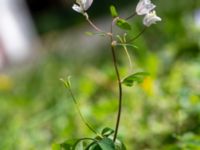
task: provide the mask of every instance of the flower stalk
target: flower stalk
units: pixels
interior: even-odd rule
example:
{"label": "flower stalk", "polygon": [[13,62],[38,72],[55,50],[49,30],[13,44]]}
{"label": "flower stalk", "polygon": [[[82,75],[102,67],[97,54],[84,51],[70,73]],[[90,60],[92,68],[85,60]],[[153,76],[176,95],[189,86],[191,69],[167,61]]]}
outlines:
{"label": "flower stalk", "polygon": [[[118,84],[118,107],[117,116],[113,138],[113,140],[114,144],[117,138],[121,118],[122,108],[122,102],[123,92],[122,85],[123,81],[121,81],[121,79],[117,62],[116,49],[115,47],[118,45],[122,45],[128,57],[130,64],[132,70],[132,65],[130,57],[128,53],[127,45],[135,40],[141,36],[150,25],[157,23],[155,22],[161,21],[161,18],[157,16],[155,10],[154,10],[156,6],[150,2],[152,1],[150,0],[139,0],[135,10],[131,15],[124,19],[119,17],[117,12],[114,6],[111,7],[111,14],[113,18],[111,25],[110,32],[106,32],[102,30],[98,27],[90,20],[89,16],[86,11],[89,9],[93,2],[93,0],[76,0],[76,2],[72,7],[76,12],[80,13],[85,17],[87,21],[91,26],[92,28],[98,32],[104,33],[108,37],[110,38],[110,46],[112,57],[113,64]],[[129,40],[126,40],[126,33],[125,31],[124,38],[118,37],[120,41],[120,43],[114,40],[116,36],[113,31],[113,26],[116,25],[122,29],[127,30],[131,30],[131,26],[126,21],[132,18],[137,15],[144,15],[143,22],[143,23],[145,27],[133,38]],[[84,119],[80,112],[80,110],[78,109],[82,119],[88,127],[89,128],[94,132],[96,132]],[[74,96],[72,92],[69,88],[69,91],[72,97],[76,104],[77,106],[77,103]]]}
{"label": "flower stalk", "polygon": [[[118,96],[118,109],[117,118],[115,126],[115,130],[113,138],[114,143],[116,139],[117,138],[119,126],[121,117],[122,105],[122,85],[120,76],[119,71],[117,64],[117,61],[115,52],[115,48],[112,44],[111,47],[111,49],[113,62],[115,70],[116,76],[117,76],[118,86],[119,95]],[[111,39],[112,41],[112,38]]]}

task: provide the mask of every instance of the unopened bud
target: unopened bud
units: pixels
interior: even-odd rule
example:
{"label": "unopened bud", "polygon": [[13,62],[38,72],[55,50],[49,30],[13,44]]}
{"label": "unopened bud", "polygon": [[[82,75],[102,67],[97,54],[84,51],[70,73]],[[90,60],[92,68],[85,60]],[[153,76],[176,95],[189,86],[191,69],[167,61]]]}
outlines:
{"label": "unopened bud", "polygon": [[117,45],[117,41],[112,41],[111,45],[114,47]]}

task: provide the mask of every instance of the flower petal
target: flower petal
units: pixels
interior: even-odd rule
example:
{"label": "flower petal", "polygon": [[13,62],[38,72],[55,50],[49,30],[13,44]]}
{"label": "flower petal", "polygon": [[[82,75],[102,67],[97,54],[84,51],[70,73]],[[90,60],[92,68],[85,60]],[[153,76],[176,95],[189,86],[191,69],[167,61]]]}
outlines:
{"label": "flower petal", "polygon": [[83,13],[83,9],[79,6],[75,4],[72,6],[72,9],[80,13]]}
{"label": "flower petal", "polygon": [[93,1],[94,0],[82,0],[83,6],[83,7],[85,11],[88,10],[91,5],[92,5]]}
{"label": "flower petal", "polygon": [[147,14],[146,15],[143,20],[143,24],[148,27],[153,24],[154,24],[158,21],[159,21],[163,20],[161,18],[157,16],[155,11],[153,11]]}
{"label": "flower petal", "polygon": [[140,0],[136,7],[136,13],[139,15],[145,15],[153,10],[156,6],[153,4],[152,4],[150,0]]}

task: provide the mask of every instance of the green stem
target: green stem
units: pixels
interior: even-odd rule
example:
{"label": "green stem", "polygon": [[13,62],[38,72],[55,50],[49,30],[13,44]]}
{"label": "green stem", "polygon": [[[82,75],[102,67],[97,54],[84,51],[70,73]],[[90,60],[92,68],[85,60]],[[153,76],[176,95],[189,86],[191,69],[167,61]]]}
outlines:
{"label": "green stem", "polygon": [[127,47],[123,45],[123,47],[128,58],[129,63],[130,67],[130,71],[132,71],[133,67],[133,66],[130,55],[129,54]]}
{"label": "green stem", "polygon": [[118,99],[118,109],[117,118],[115,126],[115,130],[113,139],[114,143],[116,139],[117,138],[119,126],[121,117],[122,105],[122,86],[120,77],[119,70],[117,65],[117,61],[115,51],[115,46],[113,45],[112,44],[114,40],[113,39],[113,35],[112,37],[113,31],[113,26],[116,20],[115,18],[112,22],[111,27],[111,33],[110,31],[111,35],[110,37],[111,43],[111,48],[113,63],[115,69],[116,77],[117,75],[118,87],[118,92],[119,90]]}
{"label": "green stem", "polygon": [[135,12],[126,18],[124,19],[127,20],[128,20],[134,17],[137,13]]}
{"label": "green stem", "polygon": [[116,122],[114,135],[113,139],[114,143],[116,139],[117,138],[119,126],[121,117],[122,103],[122,87],[119,71],[117,66],[116,53],[115,55],[115,50],[113,46],[111,46],[112,56],[115,70],[118,82],[118,88],[119,92],[118,99],[119,104],[118,105],[118,109],[117,118]]}
{"label": "green stem", "polygon": [[90,19],[87,13],[85,11],[84,15],[89,24],[93,27],[96,31],[106,33],[103,31],[94,24]]}
{"label": "green stem", "polygon": [[139,35],[137,35],[133,38],[127,41],[127,43],[131,43],[132,42],[138,38],[146,31],[147,27],[144,27],[142,31],[139,33],[137,34]]}
{"label": "green stem", "polygon": [[132,71],[133,66],[132,63],[131,58],[128,51],[127,46],[127,44],[123,44],[124,43],[126,43],[126,37],[125,36],[127,35],[124,35],[123,40],[119,35],[118,38],[122,44],[116,44],[119,45],[121,45],[125,51],[126,55],[127,55],[130,67],[130,71]]}
{"label": "green stem", "polygon": [[85,119],[82,114],[80,110],[79,105],[71,89],[72,88],[68,88],[70,94],[73,100],[76,107],[81,118],[84,123],[91,131],[97,135],[99,134],[95,131],[95,130]]}

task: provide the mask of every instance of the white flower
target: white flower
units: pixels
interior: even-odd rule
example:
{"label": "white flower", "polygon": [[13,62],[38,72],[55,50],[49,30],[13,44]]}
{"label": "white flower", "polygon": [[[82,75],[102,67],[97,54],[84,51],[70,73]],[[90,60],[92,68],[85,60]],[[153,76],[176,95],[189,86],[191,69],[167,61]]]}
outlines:
{"label": "white flower", "polygon": [[75,3],[72,7],[72,9],[80,13],[84,13],[87,9],[88,10],[91,5],[93,1],[94,0],[76,0],[76,5]]}
{"label": "white flower", "polygon": [[136,7],[136,13],[139,15],[145,15],[152,11],[156,6],[153,4],[152,4],[150,0],[140,0]]}
{"label": "white flower", "polygon": [[157,16],[155,11],[152,11],[147,14],[146,15],[143,20],[143,24],[148,27],[153,24],[154,24],[158,21],[161,21],[161,18]]}

